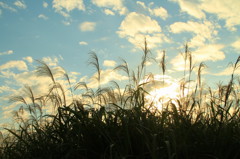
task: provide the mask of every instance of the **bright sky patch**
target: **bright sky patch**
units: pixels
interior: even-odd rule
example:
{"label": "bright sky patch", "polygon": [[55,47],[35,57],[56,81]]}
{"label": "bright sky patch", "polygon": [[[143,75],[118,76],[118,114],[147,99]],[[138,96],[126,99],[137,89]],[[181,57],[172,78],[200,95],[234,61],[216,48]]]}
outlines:
{"label": "bright sky patch", "polygon": [[[36,69],[39,63],[36,60],[42,61],[48,64],[55,72],[53,73],[66,71],[71,78],[72,83],[87,81],[90,88],[97,88],[98,84],[96,80],[97,73],[88,64],[89,56],[88,52],[96,52],[99,58],[101,72],[103,76],[101,84],[105,85],[112,81],[123,82],[128,79],[126,75],[113,69],[121,63],[120,57],[126,60],[130,68],[135,69],[141,58],[145,39],[153,57],[146,62],[147,68],[145,73],[152,73],[158,75],[162,73],[159,64],[164,49],[166,52],[166,66],[170,84],[165,84],[164,89],[170,88],[173,90],[177,89],[175,80],[179,81],[183,76],[183,70],[185,69],[184,56],[184,44],[188,43],[192,57],[193,71],[193,76],[197,75],[196,69],[201,62],[204,62],[208,67],[204,73],[203,80],[212,85],[217,84],[220,80],[226,82],[232,71],[232,67],[228,64],[235,61],[240,53],[240,0],[203,0],[199,1],[177,0],[160,1],[156,0],[149,1],[115,0],[49,0],[28,1],[26,0],[0,0],[0,80],[0,94],[1,98],[0,117],[0,123],[8,122],[8,118],[12,110],[17,109],[17,105],[8,103],[8,95],[16,95],[23,90],[24,85],[32,86],[34,90],[38,94],[45,93],[49,85],[49,79],[45,77],[38,77],[36,74]],[[161,90],[151,91],[151,93],[160,94],[165,92]],[[240,71],[238,70],[234,72],[239,75]],[[65,83],[67,89],[69,86]],[[63,79],[59,80],[64,83]]]}

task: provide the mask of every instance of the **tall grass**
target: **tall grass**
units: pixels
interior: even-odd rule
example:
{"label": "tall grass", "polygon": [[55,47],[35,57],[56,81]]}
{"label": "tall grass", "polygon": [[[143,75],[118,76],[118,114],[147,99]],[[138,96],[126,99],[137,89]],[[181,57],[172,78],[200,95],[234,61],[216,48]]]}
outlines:
{"label": "tall grass", "polygon": [[[162,110],[159,110],[154,101],[150,101],[146,97],[149,93],[145,88],[149,82],[146,78],[151,79],[150,82],[154,82],[151,74],[146,74],[146,61],[150,59],[150,52],[145,41],[142,60],[135,71],[130,69],[126,61],[122,59],[122,64],[118,65],[113,71],[122,71],[129,77],[127,85],[122,89],[118,83],[113,80],[109,86],[101,86],[101,70],[99,60],[95,53],[91,53],[89,64],[93,66],[97,72],[98,89],[90,89],[87,84],[82,82],[73,85],[65,72],[61,73],[69,85],[68,90],[60,84],[49,66],[39,60],[39,66],[37,70],[38,75],[48,76],[52,83],[47,94],[36,97],[34,91],[28,86],[25,87],[25,94],[21,96],[10,97],[12,102],[21,102],[23,105],[16,114],[18,118],[18,125],[14,128],[5,128],[10,133],[3,140],[3,145],[0,158],[7,159],[45,158],[54,159],[73,159],[77,158],[86,159],[96,158],[111,159],[135,158],[140,159],[150,158],[154,159],[211,158],[240,158],[240,143],[239,80],[234,74],[239,65],[240,56],[233,65],[233,71],[229,83],[226,85],[219,84],[217,91],[210,88],[204,88],[201,79],[201,72],[207,66],[203,63],[200,63],[197,72],[196,84],[194,89],[189,86],[193,69],[191,54],[187,44],[183,55],[185,62],[184,78],[181,82],[181,88],[182,96],[178,99],[169,99],[169,102],[165,102]],[[163,84],[166,71],[165,51],[163,54],[160,64],[163,76]],[[54,108],[55,113],[51,114],[44,113],[45,106]],[[30,115],[28,119],[23,119],[20,114],[26,112]],[[73,94],[78,91],[82,94]],[[189,60],[189,66],[187,66],[187,60]]]}

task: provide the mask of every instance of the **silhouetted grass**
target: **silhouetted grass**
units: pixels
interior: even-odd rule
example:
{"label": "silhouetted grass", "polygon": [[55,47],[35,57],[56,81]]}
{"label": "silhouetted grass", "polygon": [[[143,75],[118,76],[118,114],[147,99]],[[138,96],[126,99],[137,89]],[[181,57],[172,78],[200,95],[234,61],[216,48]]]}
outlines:
{"label": "silhouetted grass", "polygon": [[[82,82],[72,85],[68,76],[65,72],[62,73],[68,83],[70,88],[66,89],[58,82],[50,68],[44,63],[39,60],[39,66],[37,70],[38,75],[48,76],[52,80],[52,84],[49,89],[49,93],[40,97],[35,97],[33,90],[26,85],[26,95],[12,97],[11,101],[22,102],[24,106],[15,114],[19,116],[18,121],[18,125],[15,129],[11,128],[6,129],[11,133],[4,138],[4,144],[1,154],[3,159],[26,159],[30,158],[39,159],[77,159],[94,159],[98,158],[107,159],[118,159],[129,158],[144,159],[148,158],[157,159],[172,159],[217,158],[221,159],[240,158],[240,143],[239,82],[234,74],[239,65],[240,56],[233,65],[233,71],[228,85],[219,85],[217,91],[210,88],[206,91],[201,82],[201,71],[205,67],[204,63],[200,63],[197,73],[196,85],[193,91],[189,91],[190,89],[189,83],[191,79],[191,74],[193,70],[191,54],[186,44],[184,55],[185,64],[184,78],[181,82],[181,88],[182,96],[178,99],[169,99],[169,102],[163,103],[162,110],[157,109],[155,101],[149,101],[145,98],[148,93],[143,87],[149,83],[142,83],[143,79],[150,78],[150,75],[146,75],[146,62],[150,53],[145,42],[142,61],[136,71],[130,70],[126,61],[122,59],[122,63],[113,70],[118,71],[120,70],[126,73],[129,78],[129,82],[122,90],[118,83],[113,81],[110,86],[106,87],[101,86],[101,70],[98,58],[95,53],[91,53],[90,64],[96,68],[97,72],[98,89],[95,90],[88,87],[86,83]],[[160,64],[163,76],[163,84],[166,71],[165,54],[164,51]],[[55,109],[55,113],[47,115],[42,109],[47,105]],[[21,118],[21,112],[26,111],[30,114],[29,120],[25,120]],[[76,97],[73,90],[80,90],[82,93]],[[188,59],[189,61],[189,69],[186,65]],[[71,98],[71,103],[66,101]],[[184,95],[186,88],[188,93]]]}

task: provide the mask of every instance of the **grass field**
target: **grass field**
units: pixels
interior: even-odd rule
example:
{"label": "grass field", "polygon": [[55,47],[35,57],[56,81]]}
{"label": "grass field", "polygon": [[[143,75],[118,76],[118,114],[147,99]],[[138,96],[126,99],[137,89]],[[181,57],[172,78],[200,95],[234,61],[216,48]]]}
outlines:
{"label": "grass field", "polygon": [[[95,53],[90,53],[90,60],[89,64],[95,68],[97,73],[98,89],[90,89],[87,84],[82,82],[73,85],[67,74],[63,72],[62,75],[68,83],[67,89],[60,84],[51,69],[48,65],[40,61],[36,73],[40,76],[48,76],[52,83],[47,94],[35,97],[35,93],[31,87],[26,86],[24,95],[11,97],[10,101],[17,102],[21,102],[22,107],[16,113],[16,125],[6,129],[9,133],[4,135],[1,154],[1,158],[6,159],[26,159],[30,158],[39,159],[99,159],[128,159],[194,159],[198,158],[221,159],[236,159],[240,158],[240,133],[239,88],[240,80],[234,73],[239,66],[240,56],[233,65],[233,72],[227,85],[219,84],[217,89],[208,88],[202,84],[201,72],[206,67],[204,63],[200,63],[195,72],[197,76],[197,79],[192,79],[193,70],[192,57],[187,45],[183,54],[185,62],[185,69],[183,77],[179,82],[180,88],[180,96],[175,99],[169,99],[161,104],[161,109],[157,106],[158,102],[152,101],[146,97],[149,93],[144,87],[150,82],[154,82],[151,74],[145,74],[146,63],[149,56],[149,51],[145,42],[142,60],[136,70],[130,70],[126,61],[122,59],[122,63],[112,71],[122,71],[129,79],[127,84],[122,88],[118,83],[114,81],[107,86],[101,86],[101,70],[98,57]],[[159,62],[163,85],[165,81],[166,68],[165,53],[164,51],[162,58]],[[48,114],[44,111],[45,107],[52,107],[56,113]],[[26,119],[22,118],[22,113],[28,113],[29,117]],[[189,85],[190,81],[196,81],[194,86]],[[82,92],[79,94],[75,94],[76,91]]]}

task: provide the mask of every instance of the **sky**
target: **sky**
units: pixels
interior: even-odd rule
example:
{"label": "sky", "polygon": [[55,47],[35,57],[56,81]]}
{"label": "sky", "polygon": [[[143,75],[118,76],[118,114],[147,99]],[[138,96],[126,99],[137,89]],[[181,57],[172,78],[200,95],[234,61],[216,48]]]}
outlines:
{"label": "sky", "polygon": [[[102,85],[106,84],[112,80],[119,82],[123,82],[127,80],[127,76],[119,72],[113,72],[112,69],[121,63],[120,57],[125,59],[133,70],[134,70],[141,60],[145,37],[152,56],[155,60],[160,60],[164,49],[166,52],[167,81],[174,83],[183,77],[184,63],[182,54],[184,51],[184,45],[187,43],[193,58],[193,64],[197,67],[202,61],[208,66],[203,72],[203,81],[212,86],[216,85],[219,81],[227,82],[230,78],[232,70],[230,62],[235,62],[240,53],[240,0],[234,0],[115,0],[0,0],[0,99],[0,123],[3,125],[9,121],[13,111],[18,109],[20,106],[14,103],[9,103],[9,96],[16,95],[20,95],[23,91],[23,86],[27,85],[33,88],[34,92],[38,95],[42,94],[48,90],[49,82],[49,78],[36,76],[36,67],[40,64],[35,60],[40,60],[46,63],[55,71],[60,70],[64,68],[70,77],[72,83],[77,83],[81,81],[86,81],[91,88],[97,88],[97,83],[91,77],[95,75],[95,69],[88,65],[89,57],[89,52],[94,52],[98,55],[102,72]],[[162,72],[154,61],[148,61],[147,66],[147,72],[151,72],[157,76]],[[236,70],[236,75],[240,75],[240,70]],[[196,75],[195,69],[192,76]]]}

